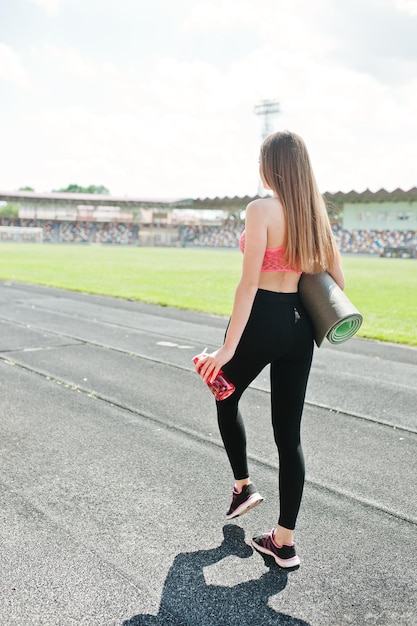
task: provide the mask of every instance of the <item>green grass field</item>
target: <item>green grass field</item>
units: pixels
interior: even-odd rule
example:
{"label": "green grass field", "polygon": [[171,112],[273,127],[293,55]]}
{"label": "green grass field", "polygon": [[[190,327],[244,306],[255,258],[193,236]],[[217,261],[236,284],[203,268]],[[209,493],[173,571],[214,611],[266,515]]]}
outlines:
{"label": "green grass field", "polygon": [[[239,251],[219,249],[147,248],[131,247],[1,243],[0,248],[0,279],[44,285],[96,294],[100,294],[223,315],[228,315],[231,310],[234,292],[240,273],[242,257]],[[343,263],[347,281],[346,293],[365,318],[358,336],[413,345],[417,345],[417,261],[374,257],[344,256]]]}

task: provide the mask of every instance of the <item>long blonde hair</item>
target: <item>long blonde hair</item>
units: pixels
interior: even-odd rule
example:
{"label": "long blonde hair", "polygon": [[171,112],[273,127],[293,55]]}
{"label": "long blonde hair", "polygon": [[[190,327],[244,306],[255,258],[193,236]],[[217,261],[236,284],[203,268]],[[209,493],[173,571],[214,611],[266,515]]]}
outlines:
{"label": "long blonde hair", "polygon": [[282,131],[268,136],[261,145],[260,160],[261,172],[267,184],[277,195],[283,207],[287,227],[284,258],[284,262],[293,268],[308,273],[313,273],[329,269],[332,265],[338,253],[324,201],[318,189],[305,143],[298,135],[289,131]]}

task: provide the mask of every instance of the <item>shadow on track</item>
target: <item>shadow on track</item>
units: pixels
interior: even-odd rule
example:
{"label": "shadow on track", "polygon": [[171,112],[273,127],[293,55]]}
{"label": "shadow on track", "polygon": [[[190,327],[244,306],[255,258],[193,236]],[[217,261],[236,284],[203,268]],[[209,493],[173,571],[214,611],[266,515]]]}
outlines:
{"label": "shadow on track", "polygon": [[243,559],[250,557],[254,551],[244,542],[244,531],[240,527],[228,524],[223,527],[224,541],[216,548],[187,553],[182,553],[176,556],[165,581],[158,615],[137,615],[123,622],[123,626],[226,626],[252,626],[260,624],[264,626],[310,626],[305,621],[277,612],[268,606],[268,599],[286,588],[288,572],[277,567],[271,558],[265,557],[264,561],[269,569],[258,579],[245,582],[230,587],[207,584],[204,576],[203,569],[216,563],[229,556],[236,556]]}

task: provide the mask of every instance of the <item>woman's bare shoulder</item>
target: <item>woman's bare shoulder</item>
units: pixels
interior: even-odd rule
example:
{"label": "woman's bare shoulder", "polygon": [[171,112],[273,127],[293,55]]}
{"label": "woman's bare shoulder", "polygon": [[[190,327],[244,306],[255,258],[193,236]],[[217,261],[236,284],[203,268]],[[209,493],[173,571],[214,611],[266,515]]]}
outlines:
{"label": "woman's bare shoulder", "polygon": [[246,216],[253,215],[259,217],[263,217],[268,223],[276,220],[277,216],[282,216],[283,210],[280,202],[277,198],[273,197],[265,197],[256,199],[249,203],[246,208]]}
{"label": "woman's bare shoulder", "polygon": [[247,211],[255,212],[264,210],[269,209],[273,206],[280,203],[277,199],[272,197],[266,197],[264,198],[258,198],[250,202],[249,203],[246,208]]}

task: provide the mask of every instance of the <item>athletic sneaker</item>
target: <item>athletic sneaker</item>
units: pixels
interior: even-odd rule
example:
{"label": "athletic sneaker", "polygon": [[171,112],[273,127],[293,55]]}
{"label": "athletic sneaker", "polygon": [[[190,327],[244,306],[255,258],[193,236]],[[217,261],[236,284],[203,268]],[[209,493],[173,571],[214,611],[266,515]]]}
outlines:
{"label": "athletic sneaker", "polygon": [[258,551],[273,557],[278,565],[283,568],[290,568],[298,566],[300,564],[300,560],[296,553],[294,545],[284,545],[280,548],[273,539],[275,528],[268,532],[254,536],[252,540],[252,546]]}
{"label": "athletic sneaker", "polygon": [[251,483],[247,485],[244,485],[241,492],[239,494],[234,488],[233,492],[233,496],[231,505],[226,515],[227,520],[244,514],[262,502],[263,498],[256,490],[253,484]]}

